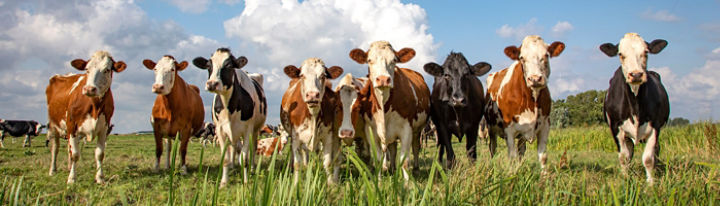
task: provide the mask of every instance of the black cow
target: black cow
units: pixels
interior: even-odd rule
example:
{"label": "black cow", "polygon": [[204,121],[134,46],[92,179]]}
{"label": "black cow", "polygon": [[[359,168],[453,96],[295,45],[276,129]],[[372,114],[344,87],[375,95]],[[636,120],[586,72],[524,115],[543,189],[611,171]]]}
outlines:
{"label": "black cow", "polygon": [[197,137],[201,139],[203,145],[204,147],[208,141],[214,145],[215,141],[215,125],[211,122],[206,122],[203,126],[195,135],[195,137]]}
{"label": "black cow", "polygon": [[442,161],[443,154],[447,149],[447,163],[449,167],[453,165],[455,156],[451,143],[451,135],[454,135],[462,141],[463,135],[467,137],[466,147],[468,157],[474,161],[476,157],[476,149],[477,133],[480,121],[484,114],[484,106],[485,102],[483,84],[476,78],[485,74],[491,69],[491,65],[485,62],[480,62],[474,65],[469,65],[465,57],[460,53],[451,52],[446,59],[443,66],[433,63],[424,64],[424,70],[435,77],[431,99],[431,107],[430,116],[437,129],[437,139],[440,146],[439,155],[439,160]]}
{"label": "black cow", "polygon": [[642,159],[646,170],[647,182],[654,183],[653,174],[659,151],[659,146],[658,142],[660,131],[667,121],[669,116],[669,102],[667,93],[660,79],[660,75],[653,71],[647,71],[646,65],[648,53],[656,54],[663,50],[667,43],[664,39],[655,40],[650,43],[645,42],[640,36],[634,33],[629,33],[616,45],[607,43],[600,46],[600,50],[610,57],[620,55],[621,67],[617,69],[610,82],[603,108],[606,120],[613,135],[619,154],[619,159],[623,173],[627,172],[628,164],[632,159],[635,142],[646,142]]}
{"label": "black cow", "polygon": [[25,136],[23,147],[31,147],[31,142],[30,137],[34,137],[39,135],[41,131],[45,126],[35,121],[29,120],[31,121],[25,120],[6,120],[0,119],[0,147],[4,147],[3,142],[6,134],[15,137]]}

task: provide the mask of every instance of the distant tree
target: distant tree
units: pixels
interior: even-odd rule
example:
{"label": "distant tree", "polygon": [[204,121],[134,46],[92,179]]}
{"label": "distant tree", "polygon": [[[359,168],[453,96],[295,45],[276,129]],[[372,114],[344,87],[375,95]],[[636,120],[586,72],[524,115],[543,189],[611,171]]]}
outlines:
{"label": "distant tree", "polygon": [[557,100],[553,102],[553,111],[551,111],[551,125],[554,127],[581,126],[600,124],[604,122],[602,110],[604,99],[605,101],[606,91],[590,90],[575,95],[571,95],[564,99]]}
{"label": "distant tree", "polygon": [[681,117],[671,118],[667,123],[667,126],[684,126],[689,124],[690,122],[689,120]]}

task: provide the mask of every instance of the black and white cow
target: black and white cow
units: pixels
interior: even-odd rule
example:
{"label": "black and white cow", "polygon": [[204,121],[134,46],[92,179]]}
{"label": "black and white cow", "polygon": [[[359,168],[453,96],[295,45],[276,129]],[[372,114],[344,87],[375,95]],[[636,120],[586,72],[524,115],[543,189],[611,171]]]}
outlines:
{"label": "black and white cow", "polygon": [[[223,167],[223,173],[220,186],[226,185],[228,181],[228,172],[238,160],[243,167],[243,177],[246,182],[248,178],[249,168],[254,162],[254,148],[249,148],[256,143],[259,132],[265,123],[267,111],[267,104],[262,85],[262,74],[249,74],[243,71],[235,72],[247,64],[248,60],[243,55],[236,59],[227,48],[219,48],[214,52],[209,60],[199,56],[193,60],[193,64],[200,69],[208,70],[209,74],[205,89],[215,94],[212,109],[212,117],[216,127],[216,134],[222,149],[228,146]],[[236,154],[240,154],[240,158],[236,158]]]}
{"label": "black and white cow", "polygon": [[452,166],[455,158],[451,142],[452,134],[461,139],[464,135],[467,137],[466,147],[467,151],[467,155],[471,160],[475,160],[476,156],[476,144],[479,124],[484,114],[484,107],[485,103],[484,90],[481,82],[477,77],[485,74],[491,69],[491,65],[485,62],[479,62],[474,65],[470,65],[464,56],[460,53],[451,52],[447,57],[443,65],[439,65],[433,62],[425,64],[424,70],[435,77],[431,98],[431,110],[430,115],[432,122],[437,126],[437,139],[440,146],[438,158],[441,162],[446,150],[447,152],[447,162],[448,166]]}
{"label": "black and white cow", "polygon": [[215,125],[211,122],[206,122],[203,126],[201,130],[198,131],[195,135],[195,137],[199,137],[202,142],[203,146],[206,146],[207,143],[212,143],[214,147],[216,140],[215,129]]}
{"label": "black and white cow", "polygon": [[612,77],[603,108],[606,120],[612,133],[619,152],[619,159],[623,173],[627,172],[628,165],[632,158],[635,143],[646,142],[642,158],[646,170],[647,180],[650,184],[654,182],[653,173],[659,151],[659,146],[658,142],[660,131],[667,121],[669,116],[669,103],[668,96],[658,73],[647,70],[647,61],[648,53],[657,54],[665,48],[667,41],[658,39],[648,43],[636,33],[627,33],[617,45],[609,43],[601,45],[599,49],[611,58],[619,54],[621,64]]}
{"label": "black and white cow", "polygon": [[31,138],[39,135],[41,131],[45,126],[38,123],[38,122],[30,120],[8,120],[0,119],[0,147],[4,147],[3,142],[6,134],[15,137],[25,136],[23,147],[31,147]]}

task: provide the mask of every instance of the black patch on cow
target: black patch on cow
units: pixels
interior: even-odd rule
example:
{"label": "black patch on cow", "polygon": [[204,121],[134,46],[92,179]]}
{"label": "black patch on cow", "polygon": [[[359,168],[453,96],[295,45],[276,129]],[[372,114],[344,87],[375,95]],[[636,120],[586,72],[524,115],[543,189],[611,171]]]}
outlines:
{"label": "black patch on cow", "polygon": [[669,117],[670,106],[667,93],[660,79],[660,75],[653,71],[647,71],[647,81],[639,87],[637,96],[635,96],[630,87],[626,82],[621,67],[616,70],[616,72],[610,82],[602,113],[606,114],[605,119],[608,123],[614,138],[618,152],[620,148],[618,142],[617,135],[620,130],[619,128],[625,120],[632,119],[632,116],[637,116],[639,122],[638,125],[642,125],[650,122],[656,132],[656,136],[659,142],[660,128],[664,126]]}
{"label": "black patch on cow", "polygon": [[264,116],[265,115],[267,114],[267,104],[266,99],[261,87],[258,82],[253,79],[252,80],[252,81],[256,91],[256,93],[261,104],[260,105],[260,110]]}
{"label": "black patch on cow", "polygon": [[[479,124],[485,112],[484,107],[485,102],[484,91],[482,84],[470,70],[471,66],[461,53],[451,52],[446,59],[442,67],[443,68],[442,75],[435,76],[431,98],[430,118],[437,128],[438,142],[440,146],[440,154],[438,158],[441,160],[446,150],[448,151],[447,158],[449,163],[454,162],[454,154],[451,142],[451,134],[459,138],[467,137],[466,147],[468,157],[473,161],[476,157],[476,144]],[[452,104],[453,98],[458,99],[464,99],[465,103],[460,106]]]}
{"label": "black patch on cow", "polygon": [[234,81],[233,86],[233,92],[227,105],[223,105],[222,101],[219,95],[216,96],[215,101],[215,105],[214,109],[215,113],[219,114],[222,109],[227,108],[231,114],[240,111],[241,113],[241,120],[246,121],[253,116],[254,103],[251,96],[241,85],[238,81]]}

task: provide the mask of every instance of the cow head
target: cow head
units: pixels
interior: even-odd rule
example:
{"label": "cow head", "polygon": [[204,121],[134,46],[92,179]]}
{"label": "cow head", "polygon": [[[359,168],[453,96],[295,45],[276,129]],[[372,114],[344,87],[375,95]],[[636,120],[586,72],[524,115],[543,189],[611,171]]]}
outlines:
{"label": "cow head", "polygon": [[648,43],[636,33],[627,33],[620,41],[617,45],[609,43],[602,44],[599,49],[611,58],[619,54],[623,74],[627,83],[634,86],[639,86],[647,81],[647,61],[648,53],[656,54],[662,51],[666,46],[668,42],[666,40],[658,39]]}
{"label": "cow head", "polygon": [[389,91],[393,86],[393,80],[396,63],[405,63],[411,60],[416,55],[415,50],[408,48],[404,48],[397,52],[392,47],[390,43],[386,41],[376,41],[371,44],[369,50],[366,52],[357,48],[352,50],[349,55],[355,62],[362,64],[368,64],[369,78],[375,88],[383,97],[383,105],[387,100],[389,95]]}
{"label": "cow head", "polygon": [[438,91],[440,100],[446,102],[455,107],[464,107],[467,102],[466,98],[468,95],[469,90],[468,80],[471,78],[476,78],[485,74],[491,69],[491,65],[485,62],[480,62],[474,65],[469,65],[462,53],[457,53],[451,52],[446,59],[442,67],[435,62],[428,63],[424,65],[424,70],[435,77],[435,81],[434,84],[440,86]]}
{"label": "cow head", "polygon": [[340,81],[336,87],[335,92],[339,95],[342,106],[342,122],[340,126],[338,136],[341,138],[353,138],[355,133],[354,126],[352,126],[356,123],[358,116],[353,117],[352,112],[353,105],[358,101],[358,94],[365,84],[362,80],[355,79],[351,74],[346,74]]}
{"label": "cow head", "polygon": [[35,133],[36,137],[38,135],[40,135],[42,129],[46,127],[46,126],[35,121],[31,122],[34,123],[36,128],[35,129]]}
{"label": "cow head", "polygon": [[86,83],[82,89],[82,94],[91,97],[102,97],[107,92],[111,85],[112,81],[113,72],[121,72],[126,69],[126,65],[123,61],[115,62],[108,52],[104,51],[97,51],[92,56],[88,62],[82,59],[76,59],[71,61],[71,65],[78,70],[86,72],[87,78]]}
{"label": "cow head", "polygon": [[338,77],[343,73],[343,68],[335,66],[326,69],[324,62],[318,58],[310,58],[302,62],[301,68],[298,68],[293,65],[289,65],[284,68],[284,71],[287,76],[293,79],[297,79],[301,85],[300,90],[303,101],[306,103],[313,114],[318,114],[315,112],[319,112],[320,106],[325,90],[324,89],[328,79],[334,79]]}
{"label": "cow head", "polygon": [[541,89],[546,87],[550,71],[549,59],[560,55],[563,51],[565,47],[564,43],[556,41],[549,45],[548,46],[540,36],[532,35],[524,38],[520,48],[513,46],[509,46],[505,48],[504,52],[509,58],[517,61],[522,66],[525,80],[528,86],[535,89]]}
{"label": "cow head", "polygon": [[154,71],[155,75],[155,81],[152,87],[152,92],[162,95],[167,95],[172,91],[176,76],[178,71],[182,71],[188,66],[188,62],[186,61],[179,63],[172,56],[166,55],[161,58],[157,63],[152,61],[153,60],[145,59],[142,64],[147,68]]}
{"label": "cow head", "polygon": [[242,56],[235,58],[227,48],[219,48],[211,56],[210,61],[202,57],[198,57],[193,60],[193,64],[200,69],[207,69],[209,73],[209,76],[205,86],[206,90],[215,93],[223,94],[228,93],[235,82],[237,78],[236,77],[235,69],[240,69],[246,65],[248,61],[246,57]]}

